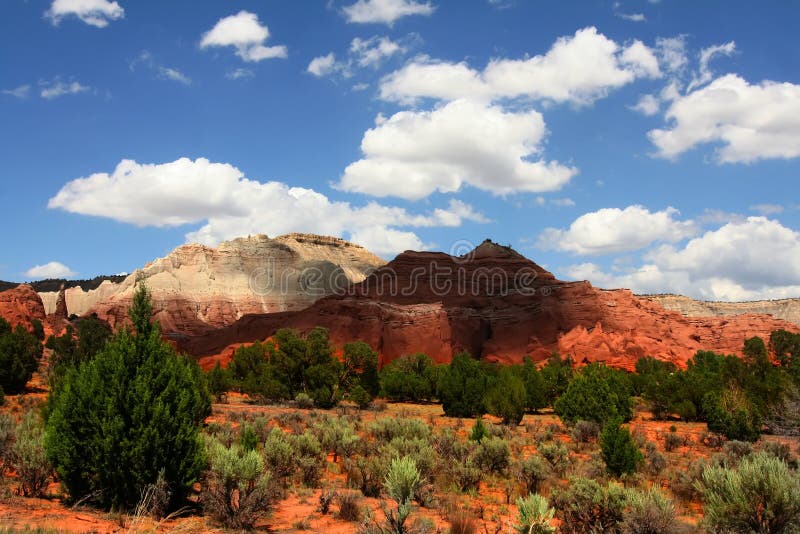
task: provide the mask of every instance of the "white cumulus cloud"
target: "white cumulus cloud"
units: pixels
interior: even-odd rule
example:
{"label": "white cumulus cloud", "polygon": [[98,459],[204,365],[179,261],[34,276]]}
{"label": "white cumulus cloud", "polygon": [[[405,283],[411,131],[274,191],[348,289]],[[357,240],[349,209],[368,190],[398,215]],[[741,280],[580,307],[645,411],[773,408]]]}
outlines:
{"label": "white cumulus cloud", "polygon": [[701,299],[731,301],[799,297],[800,293],[800,233],[766,217],[750,217],[742,220],[731,221],[717,229],[708,231],[690,240],[683,246],[664,245],[646,254],[642,265],[608,272],[594,262],[572,265],[560,270],[563,277],[574,279],[587,279],[601,287],[627,287],[638,293],[678,293]]}
{"label": "white cumulus cloud", "polygon": [[435,11],[435,7],[429,2],[423,2],[416,0],[359,0],[353,4],[343,7],[342,12],[349,23],[379,23],[391,26],[398,20],[404,17],[415,15],[430,16]]}
{"label": "white cumulus cloud", "polygon": [[421,98],[448,100],[463,98],[497,99],[523,97],[535,100],[546,100],[584,105],[604,96],[611,90],[628,84],[641,77],[658,78],[661,74],[655,52],[639,41],[634,41],[624,47],[600,33],[592,26],[577,31],[574,35],[559,38],[546,54],[522,59],[494,59],[480,72],[465,64],[436,61],[423,56],[384,78],[381,84],[381,97],[386,100],[404,103],[412,103]]}
{"label": "white cumulus cloud", "polygon": [[315,76],[320,77],[326,76],[334,72],[337,66],[335,54],[332,52],[324,56],[319,56],[312,59],[307,67],[307,71]]}
{"label": "white cumulus cloud", "polygon": [[657,242],[677,242],[697,233],[695,222],[677,220],[678,210],[671,207],[653,213],[643,206],[633,205],[623,209],[615,208],[605,208],[585,214],[575,219],[567,229],[547,228],[540,234],[538,242],[541,248],[564,251],[580,255],[597,255],[639,250]]}
{"label": "white cumulus cloud", "polygon": [[36,265],[27,270],[23,275],[32,280],[49,279],[68,278],[78,274],[62,263],[56,261],[52,261],[42,265]]}
{"label": "white cumulus cloud", "polygon": [[92,26],[100,28],[106,27],[110,22],[124,17],[124,10],[116,1],[102,0],[53,0],[51,6],[45,13],[45,17],[49,19],[53,25],[58,25],[63,18],[73,16],[78,18],[85,23]]}
{"label": "white cumulus cloud", "polygon": [[346,168],[337,187],[343,190],[378,196],[394,196],[412,200],[421,199],[436,191],[444,193],[454,192],[467,185],[499,195],[517,192],[542,192],[559,190],[578,170],[553,161],[541,159],[541,144],[547,132],[541,114],[535,111],[508,112],[499,107],[469,100],[457,100],[430,111],[401,111],[388,118],[378,116],[375,127],[365,132],[361,145],[364,157]]}
{"label": "white cumulus cloud", "polygon": [[699,145],[711,143],[722,146],[717,150],[717,159],[723,163],[751,162],[762,159],[788,159],[800,156],[800,85],[768,81],[752,84],[735,74],[729,74],[716,79],[707,85],[676,98],[671,103],[664,116],[670,122],[666,128],[650,130],[647,135],[657,149],[657,155],[666,158],[673,158]]}
{"label": "white cumulus cloud", "polygon": [[452,200],[447,207],[438,208],[427,214],[410,213],[404,209],[370,202],[362,206],[352,206],[349,202],[334,201],[312,189],[293,187],[281,182],[261,182],[247,178],[238,168],[226,163],[215,163],[203,158],[195,159],[182,158],[173,162],[158,164],[142,164],[129,160],[122,160],[112,173],[99,173],[69,181],[49,202],[47,207],[79,214],[104,217],[141,226],[167,227],[201,223],[200,227],[186,233],[187,241],[213,245],[223,240],[254,233],[276,235],[297,231],[349,237],[357,241],[375,243],[380,232],[385,232],[387,241],[396,243],[392,251],[385,241],[379,246],[382,253],[403,251],[411,241],[413,233],[404,228],[459,226],[464,221],[486,222],[485,217],[463,202]]}
{"label": "white cumulus cloud", "polygon": [[385,36],[374,36],[364,39],[357,37],[352,40],[345,59],[337,61],[335,53],[331,52],[326,55],[312,58],[306,71],[318,77],[328,76],[337,73],[346,78],[352,77],[357,69],[369,68],[376,69],[388,58],[406,53],[408,49],[407,43],[414,41],[417,37],[412,34],[400,41],[395,41]]}
{"label": "white cumulus cloud", "polygon": [[203,34],[200,44],[200,48],[221,47],[233,46],[236,50],[236,54],[245,62],[256,62],[267,59],[276,58],[286,58],[288,54],[287,47],[282,45],[278,46],[264,46],[270,35],[268,27],[261,24],[256,14],[243,10],[236,14],[220,19],[211,30]]}

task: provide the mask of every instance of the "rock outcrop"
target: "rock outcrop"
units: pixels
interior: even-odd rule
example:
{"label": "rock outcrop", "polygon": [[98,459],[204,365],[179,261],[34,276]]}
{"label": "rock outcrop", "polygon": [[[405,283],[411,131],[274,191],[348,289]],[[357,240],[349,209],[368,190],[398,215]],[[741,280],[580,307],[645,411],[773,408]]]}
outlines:
{"label": "rock outcrop", "polygon": [[646,295],[640,296],[657,303],[666,309],[678,312],[689,317],[704,317],[717,316],[726,317],[745,314],[765,314],[800,325],[800,298],[741,302],[723,302],[695,300],[685,296],[670,294],[660,294],[658,295]]}
{"label": "rock outcrop", "polygon": [[44,322],[46,317],[44,307],[40,298],[36,292],[30,285],[25,284],[21,284],[14,288],[0,292],[0,316],[10,323],[13,328],[20,323],[27,328],[31,329],[31,321],[37,319]]}
{"label": "rock outcrop", "polygon": [[[109,280],[103,280],[96,288],[90,289],[85,289],[81,286],[66,287],[63,291],[65,304],[70,314],[82,316],[97,303],[121,291],[122,283]],[[61,290],[57,291],[40,291],[39,294],[42,299],[47,315],[55,313],[61,294]]]}
{"label": "rock outcrop", "polygon": [[157,259],[131,274],[120,283],[103,282],[95,290],[87,291],[76,288],[65,290],[66,303],[70,313],[83,314],[94,313],[114,327],[124,322],[137,280],[143,280],[151,290],[156,316],[165,332],[177,335],[197,335],[230,325],[246,314],[286,312],[306,308],[318,299],[364,279],[373,270],[385,262],[361,247],[340,239],[304,234],[290,234],[272,239],[261,234],[222,243],[216,248],[195,244],[182,245],[165,257]]}
{"label": "rock outcrop", "polygon": [[572,355],[578,362],[601,361],[630,370],[639,356],[650,355],[682,365],[699,349],[739,354],[745,338],[756,335],[767,336],[775,329],[799,330],[796,325],[765,315],[695,319],[667,310],[651,300],[638,298],[627,290],[599,290],[587,282],[557,281],[553,275],[509,248],[486,241],[466,256],[456,257],[434,252],[405,252],[361,282],[353,284],[345,292],[323,298],[304,310],[267,314],[249,314],[225,328],[199,335],[176,338],[179,347],[197,356],[219,355],[233,344],[266,339],[281,326],[306,331],[318,325],[328,328],[335,344],[361,339],[380,352],[383,363],[405,354],[423,351],[439,362],[448,362],[454,353],[465,350],[488,361],[520,362],[526,355],[540,361],[554,352]]}

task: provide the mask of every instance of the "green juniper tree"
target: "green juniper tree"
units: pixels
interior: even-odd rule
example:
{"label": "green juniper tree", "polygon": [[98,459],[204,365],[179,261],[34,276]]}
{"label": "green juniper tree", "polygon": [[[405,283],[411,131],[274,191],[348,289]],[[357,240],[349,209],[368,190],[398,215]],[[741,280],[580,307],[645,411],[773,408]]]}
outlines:
{"label": "green juniper tree", "polygon": [[149,290],[141,283],[136,291],[128,313],[133,328],[120,329],[94,358],[80,366],[68,369],[57,389],[52,392],[45,434],[45,449],[71,499],[76,500],[89,496],[101,506],[128,509],[136,505],[145,486],[156,482],[161,471],[174,498],[179,498],[196,479],[205,465],[204,447],[199,435],[200,425],[210,410],[210,399],[202,373],[196,364],[176,354],[172,346],[162,340],[158,323],[151,323],[152,307]]}

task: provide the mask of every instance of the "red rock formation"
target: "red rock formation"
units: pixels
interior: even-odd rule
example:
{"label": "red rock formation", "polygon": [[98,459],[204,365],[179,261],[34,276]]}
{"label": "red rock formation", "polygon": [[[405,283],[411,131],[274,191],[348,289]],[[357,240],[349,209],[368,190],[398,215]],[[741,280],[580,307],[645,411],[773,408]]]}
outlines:
{"label": "red rock formation", "polygon": [[350,286],[345,293],[324,298],[303,311],[246,315],[231,326],[199,336],[182,336],[176,341],[181,348],[197,356],[219,354],[230,345],[269,337],[281,326],[305,331],[318,325],[328,328],[335,344],[361,339],[380,352],[384,363],[407,353],[425,352],[438,362],[448,362],[454,353],[464,350],[493,362],[520,362],[525,355],[541,361],[555,351],[573,356],[578,362],[603,361],[622,368],[631,368],[639,356],[650,355],[682,365],[699,349],[739,354],[745,338],[756,335],[767,336],[776,328],[798,331],[798,326],[762,314],[722,318],[689,318],[666,310],[650,300],[637,298],[628,290],[607,291],[595,288],[588,282],[567,282],[556,280],[552,274],[510,249],[486,242],[466,256],[457,258],[441,253],[405,252],[361,282]]}
{"label": "red rock formation", "polygon": [[0,293],[0,316],[10,323],[14,327],[20,323],[30,330],[32,320],[37,319],[41,321],[45,321],[45,311],[41,299],[34,289],[29,285],[25,284],[21,284],[15,288]]}
{"label": "red rock formation", "polygon": [[68,319],[69,314],[66,301],[64,285],[62,284],[60,289],[58,295],[54,312],[51,314],[55,319],[60,320],[64,320]]}

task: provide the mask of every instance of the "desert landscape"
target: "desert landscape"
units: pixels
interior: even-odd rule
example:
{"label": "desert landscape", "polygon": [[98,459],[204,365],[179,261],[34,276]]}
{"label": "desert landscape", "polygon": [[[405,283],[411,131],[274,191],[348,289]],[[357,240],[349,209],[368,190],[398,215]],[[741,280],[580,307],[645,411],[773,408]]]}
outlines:
{"label": "desert landscape", "polygon": [[[487,240],[462,256],[406,251],[388,263],[345,241],[312,235],[252,236],[214,248],[183,247],[118,281],[93,281],[95,289],[61,288],[50,306],[51,293],[23,284],[0,293],[0,310],[9,346],[29,346],[31,361],[5,348],[6,368],[28,365],[17,377],[8,372],[2,409],[3,491],[0,518],[7,531],[78,532],[145,532],[255,530],[278,532],[463,532],[560,531],[686,532],[749,524],[762,513],[740,508],[786,506],[767,531],[782,532],[796,524],[800,507],[772,499],[799,486],[800,414],[796,388],[800,325],[764,312],[695,317],[662,308],[654,297],[594,288],[588,281],[564,282],[512,249]],[[141,338],[163,358],[183,358],[196,377],[181,388],[199,387],[189,424],[198,434],[200,463],[183,489],[161,478],[119,493],[117,501],[102,499],[103,475],[87,475],[99,458],[79,468],[86,453],[103,456],[86,421],[78,429],[67,423],[93,417],[80,390],[96,396],[119,394],[113,387],[81,382],[80,374],[102,381],[137,380],[150,363],[112,367],[119,349]],[[714,476],[734,476],[747,468],[781,485],[762,494],[718,495]],[[131,417],[137,400],[127,397],[116,417]],[[310,288],[300,281],[313,275],[324,281]],[[258,271],[258,287],[241,281]],[[412,477],[402,471],[401,460],[411,463]],[[139,476],[118,465],[119,476]],[[47,433],[59,433],[59,443],[48,442]],[[779,301],[776,315],[788,308]]]}
{"label": "desert landscape", "polygon": [[0,8],[0,534],[112,533],[437,534],[800,534],[800,198],[800,64],[797,1],[528,0],[3,0]]}

